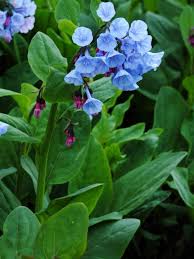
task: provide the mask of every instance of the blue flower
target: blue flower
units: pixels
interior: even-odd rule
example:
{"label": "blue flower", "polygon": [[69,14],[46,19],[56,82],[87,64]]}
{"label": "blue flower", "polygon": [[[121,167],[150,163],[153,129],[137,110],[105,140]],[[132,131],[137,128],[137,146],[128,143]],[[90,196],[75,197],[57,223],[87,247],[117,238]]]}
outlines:
{"label": "blue flower", "polygon": [[89,55],[90,54],[86,51],[84,56],[82,56],[77,60],[75,64],[76,70],[80,73],[85,73],[89,74],[94,72],[95,70],[95,59]]}
{"label": "blue flower", "polygon": [[97,40],[97,46],[101,51],[110,52],[114,50],[117,45],[117,41],[116,40],[109,32],[104,32],[106,33],[101,33],[98,39]]}
{"label": "blue flower", "polygon": [[88,99],[87,100],[84,104],[83,106],[83,110],[90,116],[97,115],[100,111],[101,113],[103,103],[99,100],[92,97],[90,93],[88,88],[86,86],[86,94]]}
{"label": "blue flower", "polygon": [[89,29],[85,27],[78,27],[74,32],[72,36],[72,38],[73,42],[79,46],[83,47],[88,45],[92,42],[93,38],[92,31]]}
{"label": "blue flower", "polygon": [[9,125],[3,122],[0,122],[0,136],[6,134],[8,129]]}
{"label": "blue flower", "polygon": [[3,29],[4,28],[4,24],[6,20],[6,16],[7,12],[5,11],[0,11],[0,29]]}
{"label": "blue flower", "polygon": [[83,84],[83,80],[82,77],[79,72],[74,69],[65,76],[64,81],[68,84],[74,84],[76,86],[82,85]]}
{"label": "blue flower", "polygon": [[109,67],[112,68],[121,66],[125,61],[125,56],[121,53],[117,51],[113,50],[115,51],[113,51],[107,54],[106,58],[106,62]]}
{"label": "blue flower", "polygon": [[21,26],[24,24],[25,20],[23,15],[16,13],[15,12],[11,18],[11,31],[13,34],[19,32]]}
{"label": "blue flower", "polygon": [[139,54],[136,54],[132,55],[128,57],[126,62],[124,64],[125,69],[129,69],[131,71],[135,71],[136,74],[143,74],[144,65],[142,56]]}
{"label": "blue flower", "polygon": [[142,55],[151,50],[152,48],[152,37],[149,35],[147,35],[145,39],[141,41],[136,42],[136,46],[137,52],[141,54]]}
{"label": "blue flower", "polygon": [[24,23],[20,28],[20,32],[23,33],[27,33],[31,30],[33,29],[35,21],[35,17],[33,16],[28,16],[30,17],[26,17]]}
{"label": "blue flower", "polygon": [[135,41],[134,41],[128,37],[127,37],[121,41],[122,43],[121,48],[121,52],[122,50],[125,54],[125,55],[129,56],[134,54],[135,53],[136,53],[137,46]]}
{"label": "blue flower", "polygon": [[103,56],[99,57],[95,57],[95,69],[96,75],[99,74],[104,74],[108,72],[109,70],[109,68],[106,63],[106,58]]}
{"label": "blue flower", "polygon": [[158,68],[162,61],[162,58],[164,54],[164,52],[160,52],[156,53],[149,52],[147,53],[143,56],[144,68],[144,73],[149,72],[147,71],[154,70],[154,71]]}
{"label": "blue flower", "polygon": [[115,37],[119,39],[120,39],[124,38],[127,34],[129,30],[129,25],[127,21],[125,20],[127,19],[121,18],[116,18],[111,24],[109,30],[110,28],[110,33]]}
{"label": "blue flower", "polygon": [[97,14],[101,19],[102,21],[107,22],[111,20],[115,15],[115,11],[114,6],[111,2],[101,2],[98,9],[97,10]]}
{"label": "blue flower", "polygon": [[132,22],[129,30],[129,37],[135,41],[141,41],[145,39],[148,34],[147,29],[147,24],[144,22],[140,20],[136,20]]}
{"label": "blue flower", "polygon": [[126,71],[125,70],[121,70],[117,72],[115,76],[113,76],[112,81],[113,85],[114,85],[118,88],[124,91],[132,91],[137,89],[138,87],[138,86],[135,81],[133,77]]}
{"label": "blue flower", "polygon": [[22,7],[23,1],[24,0],[8,0],[8,1],[14,8],[18,8]]}

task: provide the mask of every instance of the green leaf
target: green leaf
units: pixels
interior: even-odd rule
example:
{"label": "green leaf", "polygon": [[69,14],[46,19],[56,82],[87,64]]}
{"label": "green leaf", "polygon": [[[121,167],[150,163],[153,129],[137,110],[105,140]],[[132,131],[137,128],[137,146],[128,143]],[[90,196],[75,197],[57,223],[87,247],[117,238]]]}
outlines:
{"label": "green leaf", "polygon": [[2,121],[26,133],[27,134],[32,134],[32,128],[24,119],[17,117],[11,116],[6,114],[0,113],[0,121]]}
{"label": "green leaf", "polygon": [[181,14],[179,24],[180,22],[180,27],[182,35],[182,37],[184,41],[185,45],[187,48],[189,52],[192,57],[194,56],[194,51],[193,47],[189,44],[188,39],[190,32],[191,29],[194,25],[194,11],[192,7],[190,6],[186,6]]}
{"label": "green leaf", "polygon": [[86,252],[82,258],[85,259],[99,259],[103,258],[120,259],[124,253],[129,243],[133,237],[138,228],[141,222],[137,219],[124,219],[116,222],[110,223],[106,223],[98,225],[94,227],[89,231],[89,235],[88,248]]}
{"label": "green leaf", "polygon": [[28,60],[31,67],[34,73],[44,82],[46,82],[51,70],[59,70],[64,71],[64,70],[67,66],[67,62],[65,58],[63,58],[60,52],[53,41],[46,35],[42,32],[38,32],[33,38],[30,44],[28,54]]}
{"label": "green leaf", "polygon": [[147,162],[151,160],[158,145],[159,139],[160,134],[161,136],[162,130],[160,129],[152,129],[145,133],[141,138],[137,140],[133,140],[128,143],[123,147],[122,152],[127,156],[124,160],[119,162],[115,170],[115,175],[113,175],[117,178],[127,173],[128,171],[140,166]]}
{"label": "green leaf", "polygon": [[146,20],[148,24],[149,29],[151,33],[158,42],[159,43],[161,48],[164,50],[166,55],[176,51],[182,47],[181,45],[182,41],[181,40],[181,36],[177,25],[170,20],[163,16],[149,12],[147,12],[146,15]]}
{"label": "green leaf", "polygon": [[13,174],[18,171],[17,170],[17,169],[13,167],[9,167],[11,168],[4,169],[0,169],[0,180],[1,180],[5,177],[9,175]]}
{"label": "green leaf", "polygon": [[80,4],[75,0],[59,0],[56,7],[55,12],[55,17],[57,21],[65,18],[72,21],[73,23],[77,24],[80,14]]}
{"label": "green leaf", "polygon": [[101,145],[92,135],[87,146],[87,154],[84,160],[80,173],[74,177],[71,181],[69,185],[69,192],[71,193],[76,191],[80,189],[81,188],[97,183],[102,183],[104,184],[104,188],[101,196],[93,213],[93,215],[102,215],[108,212],[112,197],[112,185],[111,174],[107,158],[106,157],[105,153],[102,146]]}
{"label": "green leaf", "polygon": [[183,81],[183,85],[186,90],[187,90],[188,94],[188,101],[190,105],[193,105],[194,103],[194,77],[193,75],[191,76],[186,77]]}
{"label": "green leaf", "polygon": [[91,214],[91,213],[94,209],[102,193],[103,189],[103,185],[101,184],[94,184],[87,187],[81,189],[76,192],[63,197],[58,198],[51,201],[48,207],[44,212],[43,214],[45,214],[45,213],[50,216],[62,209],[68,204],[70,203],[81,202],[85,204],[85,205],[88,209],[88,213]]}
{"label": "green leaf", "polygon": [[26,255],[30,256],[33,255],[33,248],[34,244],[40,225],[40,224],[37,218],[28,208],[21,206],[16,208],[8,215],[8,216],[3,226],[3,238],[10,243],[15,252],[15,255]]}
{"label": "green leaf", "polygon": [[73,114],[72,123],[75,124],[74,129],[76,141],[71,148],[65,147],[65,134],[63,134],[64,130],[67,126],[68,122],[67,120],[63,119],[59,122],[53,134],[51,142],[51,147],[49,151],[48,164],[48,176],[47,180],[48,184],[58,184],[63,183],[68,181],[77,174],[78,174],[84,161],[86,148],[85,147],[88,142],[90,134],[90,121],[88,115],[82,111],[78,111]]}
{"label": "green leaf", "polygon": [[123,215],[121,213],[117,212],[111,212],[113,213],[106,214],[102,216],[94,218],[91,218],[90,220],[90,224],[88,225],[92,226],[100,223],[105,221],[109,221],[118,220],[122,219]]}
{"label": "green leaf", "polygon": [[117,92],[121,92],[114,86],[113,86],[111,81],[110,78],[103,78],[95,81],[90,84],[91,90],[92,88],[94,98],[96,98],[102,101],[103,102],[105,102],[115,95]]}
{"label": "green leaf", "polygon": [[57,257],[70,259],[71,258],[80,258],[83,254],[86,248],[87,242],[88,218],[88,211],[86,207],[81,203],[74,203],[69,205],[52,216],[45,222],[43,223],[39,232],[37,238],[35,245],[35,258],[39,259],[44,259]]}
{"label": "green leaf", "polygon": [[131,171],[118,179],[114,184],[114,199],[112,205],[112,211],[119,211],[123,213],[123,215],[127,214],[137,208],[145,202],[165,181],[170,174],[175,168],[181,160],[185,157],[186,153],[185,152],[169,153],[164,153],[162,154],[154,160],[146,163],[143,165]]}
{"label": "green leaf", "polygon": [[20,162],[22,167],[25,171],[30,177],[32,180],[35,192],[37,191],[37,186],[38,176],[38,172],[36,167],[34,163],[30,157],[26,155],[23,155],[21,158]]}
{"label": "green leaf", "polygon": [[72,36],[74,32],[77,27],[73,22],[67,19],[61,19],[63,20],[59,20],[58,23],[59,31],[60,29],[61,33],[66,33],[70,36]]}
{"label": "green leaf", "polygon": [[90,9],[93,16],[97,24],[100,25],[102,23],[100,19],[97,14],[97,10],[99,6],[99,5],[101,2],[101,0],[91,0],[90,3]]}
{"label": "green leaf", "polygon": [[109,120],[113,121],[114,125],[115,123],[115,128],[119,127],[122,124],[124,117],[126,111],[129,110],[131,103],[132,97],[133,99],[133,95],[131,95],[128,100],[123,103],[119,104],[118,104],[114,107],[110,117]]}
{"label": "green leaf", "polygon": [[107,140],[107,144],[109,145],[114,143],[121,144],[125,143],[134,139],[137,139],[141,137],[144,132],[145,126],[145,124],[144,123],[141,123],[134,125],[128,128],[126,128],[118,129],[112,132],[112,136]]}
{"label": "green leaf", "polygon": [[27,143],[38,143],[40,142],[39,139],[38,139],[34,137],[30,136],[24,132],[20,131],[22,130],[17,129],[10,125],[9,124],[7,132],[1,136],[1,140],[12,141]]}
{"label": "green leaf", "polygon": [[64,72],[56,71],[51,71],[51,72],[48,78],[44,92],[44,98],[49,102],[53,103],[60,102],[64,102],[72,100],[73,93],[75,92],[77,88],[71,85],[65,84],[64,80],[64,76],[65,76]]}
{"label": "green leaf", "polygon": [[2,231],[2,227],[4,222],[7,217],[8,214],[14,209],[19,206],[20,206],[20,202],[15,196],[6,186],[1,180],[0,182],[0,228]]}
{"label": "green leaf", "polygon": [[188,170],[185,168],[177,168],[171,172],[172,178],[173,176],[173,181],[175,185],[175,188],[178,192],[180,196],[187,206],[194,208],[194,194],[191,193],[188,183]]}
{"label": "green leaf", "polygon": [[25,96],[17,92],[12,91],[0,88],[0,97],[4,97],[9,96],[13,98],[16,102],[20,108],[23,114],[27,117],[29,113],[30,99]]}
{"label": "green leaf", "polygon": [[194,150],[194,113],[191,114],[191,115],[185,118],[182,124],[181,129],[181,133],[184,138],[185,138],[189,145],[188,155],[189,159],[193,160]]}
{"label": "green leaf", "polygon": [[27,53],[28,49],[28,44],[27,42],[22,35],[18,34],[15,34],[13,39],[14,45],[14,49],[18,63],[22,63],[20,62],[26,60]]}
{"label": "green leaf", "polygon": [[181,138],[180,131],[181,125],[183,121],[189,110],[187,104],[179,93],[179,92],[174,89],[170,87],[163,87],[160,91],[158,97],[155,108],[154,119],[154,127],[161,128],[165,129],[164,130],[164,131],[160,138],[158,149],[157,148],[158,153],[165,151],[167,151],[178,148],[178,145],[180,145]]}

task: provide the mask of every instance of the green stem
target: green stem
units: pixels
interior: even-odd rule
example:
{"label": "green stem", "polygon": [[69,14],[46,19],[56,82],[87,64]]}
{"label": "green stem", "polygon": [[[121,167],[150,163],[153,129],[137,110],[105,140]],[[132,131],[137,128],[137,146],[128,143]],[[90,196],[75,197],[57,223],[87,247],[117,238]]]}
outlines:
{"label": "green stem", "polygon": [[40,149],[41,159],[39,163],[39,170],[38,183],[36,201],[36,210],[37,212],[43,210],[45,191],[46,193],[46,185],[47,169],[48,155],[50,147],[52,136],[55,127],[57,111],[58,104],[54,103],[56,104],[52,104],[50,111],[47,127],[44,140],[42,144]]}

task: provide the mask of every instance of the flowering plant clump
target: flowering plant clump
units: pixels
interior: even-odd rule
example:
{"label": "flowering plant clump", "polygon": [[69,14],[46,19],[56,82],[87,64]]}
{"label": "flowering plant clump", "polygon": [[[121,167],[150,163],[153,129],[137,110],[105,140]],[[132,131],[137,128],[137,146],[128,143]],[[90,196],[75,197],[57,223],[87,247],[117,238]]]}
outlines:
{"label": "flowering plant clump", "polygon": [[27,33],[31,30],[33,29],[35,20],[34,16],[35,14],[36,8],[36,4],[31,0],[5,0],[0,2],[0,38],[2,38],[7,42],[11,42],[12,38],[15,33]]}
{"label": "flowering plant clump", "polygon": [[[87,96],[87,100],[83,105],[83,110],[90,116],[97,114],[102,110],[102,102],[96,99],[91,96],[88,84],[88,79],[94,78],[98,75],[111,76],[112,84],[123,91],[132,91],[138,89],[137,83],[141,80],[143,75],[151,70],[156,70],[159,65],[164,54],[164,52],[160,52],[156,53],[150,52],[152,48],[152,37],[148,33],[148,29],[146,23],[141,20],[135,20],[129,25],[125,18],[117,18],[113,20],[112,19],[115,15],[114,5],[110,2],[101,2],[97,11],[97,14],[105,24],[101,28],[100,33],[93,37],[91,30],[85,27],[78,27],[74,32],[72,39],[74,43],[81,47],[74,61],[75,67],[65,77],[65,82],[76,86],[83,85]],[[94,47],[96,48],[95,55],[92,55]]]}

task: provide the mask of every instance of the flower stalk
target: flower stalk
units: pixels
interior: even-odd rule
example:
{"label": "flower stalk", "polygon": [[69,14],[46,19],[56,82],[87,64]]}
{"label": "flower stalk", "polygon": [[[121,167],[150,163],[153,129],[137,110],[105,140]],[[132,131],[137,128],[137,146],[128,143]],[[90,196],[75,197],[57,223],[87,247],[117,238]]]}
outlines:
{"label": "flower stalk", "polygon": [[39,167],[38,184],[37,188],[36,205],[36,210],[37,212],[42,210],[44,206],[44,200],[46,189],[47,168],[47,167],[49,151],[52,137],[56,122],[57,111],[58,105],[57,103],[53,103],[51,107],[49,117],[46,131],[44,139],[42,144],[40,148],[41,160],[39,163]]}

